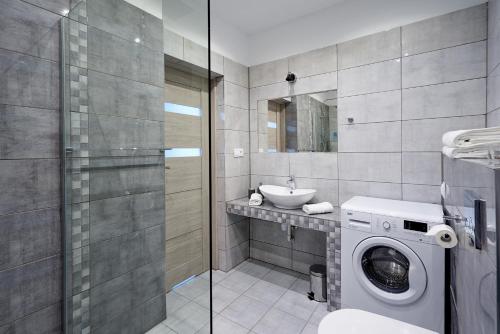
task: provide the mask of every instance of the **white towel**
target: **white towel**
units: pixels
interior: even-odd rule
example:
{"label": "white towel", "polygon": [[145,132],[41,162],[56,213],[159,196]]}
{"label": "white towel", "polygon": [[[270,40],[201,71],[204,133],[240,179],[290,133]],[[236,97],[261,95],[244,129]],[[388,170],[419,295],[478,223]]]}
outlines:
{"label": "white towel", "polygon": [[483,145],[500,144],[500,127],[492,127],[490,128],[483,128],[477,129],[463,130],[451,131],[444,134],[442,138],[443,145],[452,148],[457,147],[464,148],[469,147],[473,147],[479,145]]}
{"label": "white towel", "polygon": [[311,204],[307,204],[303,205],[302,210],[306,213],[310,215],[313,214],[319,214],[333,212],[334,209],[332,204],[328,202],[321,202],[323,203]]}
{"label": "white towel", "polygon": [[252,195],[251,193],[251,197],[249,201],[249,206],[259,206],[261,205],[263,201],[263,197],[262,195],[257,193],[253,193]]}
{"label": "white towel", "polygon": [[[449,147],[445,146],[442,151],[444,155],[450,158],[455,159],[471,158],[474,159],[485,159],[489,158],[490,146],[486,145],[478,145],[471,147],[462,147],[458,148],[454,147]],[[498,158],[499,156],[498,152],[500,151],[500,143],[493,149],[494,158]]]}

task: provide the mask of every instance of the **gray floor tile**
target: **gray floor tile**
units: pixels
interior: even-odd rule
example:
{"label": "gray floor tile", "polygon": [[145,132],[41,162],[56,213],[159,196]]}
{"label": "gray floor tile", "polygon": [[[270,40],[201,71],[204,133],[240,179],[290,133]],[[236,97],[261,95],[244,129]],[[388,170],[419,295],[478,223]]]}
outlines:
{"label": "gray floor tile", "polygon": [[[227,277],[230,274],[220,270],[212,270],[212,284],[216,284],[218,283]],[[209,273],[209,271],[207,271],[205,272],[198,277],[200,277],[207,280],[210,280]]]}
{"label": "gray floor tile", "polygon": [[[213,281],[214,334],[257,334],[302,333],[306,334],[317,333],[318,324],[327,313],[326,303],[319,303],[308,300],[306,294],[309,290],[309,277],[305,275],[256,260],[247,260],[227,273],[217,270],[213,271]],[[167,320],[147,334],[195,333],[204,334],[210,332],[209,315],[210,294],[208,285],[209,273],[208,271],[193,280],[167,294]]]}
{"label": "gray floor tile", "polygon": [[303,295],[289,289],[280,299],[275,305],[275,307],[281,310],[293,315],[306,321],[309,319],[318,305],[318,302],[313,301],[309,300],[307,296]]}
{"label": "gray floor tile", "polygon": [[174,289],[176,293],[180,294],[189,299],[193,300],[206,292],[210,290],[210,285],[208,281],[199,277],[196,277],[180,286]]}
{"label": "gray floor tile", "polygon": [[292,285],[289,290],[292,290],[298,293],[306,295],[310,290],[310,282],[309,277],[305,275],[301,275]]}
{"label": "gray floor tile", "polygon": [[269,272],[267,275],[262,278],[262,280],[275,284],[287,289],[290,288],[297,279],[300,274],[294,271],[282,268],[277,267]]}
{"label": "gray floor tile", "polygon": [[210,320],[210,311],[194,302],[191,302],[186,305],[182,307],[176,312],[169,315],[163,324],[167,326],[174,331],[178,333],[187,334],[191,334],[195,333],[205,326]]}
{"label": "gray floor tile", "polygon": [[273,308],[261,319],[253,329],[254,332],[258,334],[299,334],[304,328],[306,324],[306,321],[293,316],[287,313],[277,309]]}
{"label": "gray floor tile", "polygon": [[166,306],[167,314],[171,314],[175,312],[183,306],[187,304],[190,300],[174,291],[170,291],[170,292],[166,294]]}
{"label": "gray floor tile", "polygon": [[211,334],[210,329],[210,323],[207,323],[206,325],[197,332],[195,333],[198,334]]}
{"label": "gray floor tile", "polygon": [[[214,318],[213,325],[213,334],[247,334],[249,331],[245,328],[219,315]],[[205,325],[197,334],[210,334],[210,324]]]}
{"label": "gray floor tile", "polygon": [[244,295],[251,297],[258,300],[271,306],[277,301],[288,291],[284,288],[279,286],[272,283],[267,282],[263,280],[260,280],[246,291]]}
{"label": "gray floor tile", "polygon": [[[199,275],[199,277],[204,279],[208,280],[210,279],[209,275],[209,271],[205,271],[205,272]],[[216,270],[211,271],[213,272]]]}
{"label": "gray floor tile", "polygon": [[208,289],[206,292],[199,296],[194,299],[194,303],[195,302],[201,306],[206,307],[204,308],[210,309],[210,292]]}
{"label": "gray floor tile", "polygon": [[309,323],[317,325],[319,325],[319,324],[324,317],[330,313],[327,309],[327,303],[319,303],[319,304],[314,311],[309,320]]}
{"label": "gray floor tile", "polygon": [[247,274],[256,278],[262,278],[272,270],[276,266],[264,262],[252,259],[250,259],[237,266],[234,270],[240,272]]}
{"label": "gray floor tile", "polygon": [[230,289],[238,293],[242,294],[258,281],[258,278],[252,276],[238,271],[234,271],[226,278],[219,283],[220,285]]}
{"label": "gray floor tile", "polygon": [[[213,300],[213,312],[219,313],[236,299],[240,296],[240,294],[232,290],[220,285],[213,286],[212,296]],[[209,308],[209,290],[208,291],[194,300],[203,307]]]}
{"label": "gray floor tile", "polygon": [[160,323],[152,329],[147,332],[146,334],[176,334],[173,331],[162,323]]}
{"label": "gray floor tile", "polygon": [[221,313],[222,316],[248,329],[252,329],[252,328],[264,315],[268,310],[269,306],[255,299],[245,296],[240,296]]}
{"label": "gray floor tile", "polygon": [[304,327],[304,328],[301,333],[302,334],[317,334],[318,332],[318,325],[313,324],[309,323]]}

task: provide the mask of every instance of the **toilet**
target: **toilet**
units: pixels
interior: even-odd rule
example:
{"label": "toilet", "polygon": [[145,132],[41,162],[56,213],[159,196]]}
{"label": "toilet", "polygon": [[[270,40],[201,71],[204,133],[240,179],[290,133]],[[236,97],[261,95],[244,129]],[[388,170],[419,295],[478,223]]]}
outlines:
{"label": "toilet", "polygon": [[390,333],[399,334],[439,334],[436,332],[429,330],[397,320],[376,314],[356,309],[342,309],[333,312],[325,316],[319,325],[318,334],[386,334]]}

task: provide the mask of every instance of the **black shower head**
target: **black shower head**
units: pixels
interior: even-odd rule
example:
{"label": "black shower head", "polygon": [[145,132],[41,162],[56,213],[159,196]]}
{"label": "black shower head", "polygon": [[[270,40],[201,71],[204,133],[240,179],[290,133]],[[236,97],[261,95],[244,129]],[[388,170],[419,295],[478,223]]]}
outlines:
{"label": "black shower head", "polygon": [[290,72],[289,71],[286,77],[286,81],[288,81],[290,83],[294,83],[296,80],[296,75],[294,73]]}

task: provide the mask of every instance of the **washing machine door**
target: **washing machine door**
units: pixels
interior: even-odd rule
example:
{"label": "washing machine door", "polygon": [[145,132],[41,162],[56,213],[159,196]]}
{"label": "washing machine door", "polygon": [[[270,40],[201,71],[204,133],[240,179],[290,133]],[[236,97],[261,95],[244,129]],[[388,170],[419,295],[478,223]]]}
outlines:
{"label": "washing machine door", "polygon": [[414,251],[401,242],[391,238],[383,237],[372,237],[363,240],[358,244],[353,253],[353,265],[354,273],[363,288],[373,296],[378,299],[387,303],[397,305],[403,305],[412,303],[420,298],[425,291],[427,284],[427,275],[425,267],[420,259]]}

